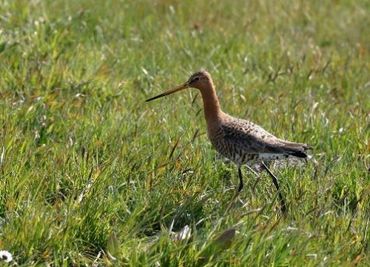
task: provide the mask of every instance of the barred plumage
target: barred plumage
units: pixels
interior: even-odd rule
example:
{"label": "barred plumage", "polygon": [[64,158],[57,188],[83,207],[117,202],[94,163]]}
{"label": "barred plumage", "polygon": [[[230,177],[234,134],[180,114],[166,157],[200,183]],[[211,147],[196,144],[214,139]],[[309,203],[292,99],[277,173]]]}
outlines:
{"label": "barred plumage", "polygon": [[241,165],[245,164],[249,165],[253,165],[259,162],[285,159],[292,157],[306,158],[308,156],[305,152],[308,148],[307,144],[294,143],[288,142],[280,139],[271,134],[259,126],[248,121],[235,118],[225,115],[223,123],[218,126],[218,129],[214,129],[209,133],[209,137],[214,147],[220,154],[236,163],[237,165]]}

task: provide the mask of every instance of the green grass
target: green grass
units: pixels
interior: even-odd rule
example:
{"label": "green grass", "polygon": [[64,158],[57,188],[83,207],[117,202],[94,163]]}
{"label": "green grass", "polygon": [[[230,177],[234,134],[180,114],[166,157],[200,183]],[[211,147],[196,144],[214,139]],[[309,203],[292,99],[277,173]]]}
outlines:
{"label": "green grass", "polygon": [[[173,0],[141,1],[21,1],[1,0],[0,10],[0,249],[10,250],[17,265],[30,266],[49,264],[56,266],[86,265],[175,266],[340,266],[369,265],[370,259],[370,1],[256,1],[177,1]],[[276,170],[289,206],[289,213],[285,218],[280,215],[276,193],[265,173],[253,191],[255,177],[245,169],[246,186],[235,203],[230,203],[238,183],[236,168],[218,159],[207,138],[200,97],[194,89],[146,104],[145,99],[186,80],[190,73],[206,68],[213,76],[224,111],[254,121],[280,137],[311,144],[317,164],[311,162],[303,169],[291,168]],[[191,228],[190,240],[174,241],[169,231],[179,232],[186,224]],[[214,241],[229,228],[238,230],[230,242]]]}

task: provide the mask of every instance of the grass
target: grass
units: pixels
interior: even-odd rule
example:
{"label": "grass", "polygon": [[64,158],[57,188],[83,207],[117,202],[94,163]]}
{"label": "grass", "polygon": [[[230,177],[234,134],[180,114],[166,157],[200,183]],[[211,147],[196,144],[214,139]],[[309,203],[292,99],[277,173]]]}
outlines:
{"label": "grass", "polygon": [[[93,265],[138,266],[267,266],[367,266],[370,260],[370,137],[370,1],[332,1],[186,1],[165,0],[149,1],[19,1],[1,0],[0,10],[0,249],[11,251],[17,265],[89,266]],[[312,144],[317,165],[311,162],[304,169],[290,168],[275,170],[290,209],[286,218],[280,215],[276,192],[266,174],[252,191],[256,177],[244,170],[247,185],[237,201],[230,205],[238,181],[235,167],[218,159],[207,139],[200,98],[194,89],[155,102],[145,103],[145,99],[186,80],[190,74],[201,68],[207,69],[213,76],[223,108],[228,113],[254,121],[280,137]],[[175,241],[170,232],[180,232],[187,224],[191,230],[190,239]]]}

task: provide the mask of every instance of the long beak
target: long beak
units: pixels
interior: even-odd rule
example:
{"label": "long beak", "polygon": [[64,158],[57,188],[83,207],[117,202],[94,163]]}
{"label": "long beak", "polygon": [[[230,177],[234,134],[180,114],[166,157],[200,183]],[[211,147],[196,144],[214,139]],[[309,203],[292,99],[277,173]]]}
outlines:
{"label": "long beak", "polygon": [[189,83],[185,83],[172,89],[166,91],[161,94],[158,95],[148,99],[145,101],[148,102],[164,96],[169,95],[178,91],[185,89],[189,87],[188,84]]}

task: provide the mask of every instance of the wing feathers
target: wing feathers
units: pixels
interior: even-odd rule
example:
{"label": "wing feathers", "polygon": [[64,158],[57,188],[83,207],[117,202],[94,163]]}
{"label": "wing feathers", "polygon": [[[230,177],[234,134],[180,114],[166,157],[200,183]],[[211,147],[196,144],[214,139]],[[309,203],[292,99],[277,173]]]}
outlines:
{"label": "wing feathers", "polygon": [[292,156],[300,158],[307,158],[307,154],[305,152],[309,147],[305,144],[292,142],[280,139],[271,134],[259,126],[247,121],[243,120],[236,120],[234,121],[230,121],[222,126],[223,134],[224,139],[231,145],[240,147],[245,153],[255,154],[258,153],[265,153],[280,154]]}

